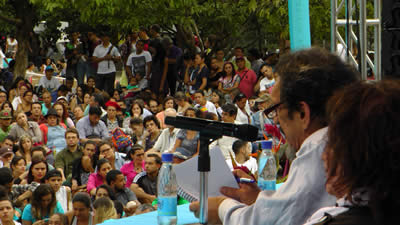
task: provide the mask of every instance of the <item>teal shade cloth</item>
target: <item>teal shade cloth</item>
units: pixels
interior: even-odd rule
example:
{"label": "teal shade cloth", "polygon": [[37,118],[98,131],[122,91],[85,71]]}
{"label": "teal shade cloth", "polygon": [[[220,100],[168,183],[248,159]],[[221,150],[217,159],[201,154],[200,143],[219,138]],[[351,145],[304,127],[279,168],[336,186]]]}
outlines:
{"label": "teal shade cloth", "polygon": [[312,47],[311,46],[310,24],[309,9],[309,0],[289,0],[288,4],[289,10],[289,19],[290,39],[291,51],[295,51]]}

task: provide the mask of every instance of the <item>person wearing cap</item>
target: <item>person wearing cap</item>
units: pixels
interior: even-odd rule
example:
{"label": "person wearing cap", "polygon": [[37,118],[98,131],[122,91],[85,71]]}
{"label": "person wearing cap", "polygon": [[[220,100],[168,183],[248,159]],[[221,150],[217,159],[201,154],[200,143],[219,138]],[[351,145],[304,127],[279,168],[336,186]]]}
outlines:
{"label": "person wearing cap", "polygon": [[109,35],[105,32],[100,35],[103,43],[95,48],[93,54],[93,61],[98,63],[97,73],[95,77],[96,81],[96,86],[98,89],[106,91],[111,97],[113,88],[114,90],[114,86],[116,71],[115,62],[119,61],[121,58],[120,54],[117,48],[110,43],[110,39]]}
{"label": "person wearing cap", "polygon": [[13,157],[14,157],[14,153],[13,153],[12,149],[11,149],[7,147],[1,147],[0,150],[0,168],[3,167],[10,167],[10,163]]}
{"label": "person wearing cap", "polygon": [[105,104],[106,106],[107,115],[101,117],[101,119],[105,124],[106,125],[108,130],[111,131],[118,127],[121,128],[123,127],[123,119],[117,115],[117,112],[121,110],[120,106],[115,102],[111,101],[109,101]]}
{"label": "person wearing cap", "polygon": [[245,57],[244,53],[244,49],[242,47],[239,46],[235,47],[234,51],[234,55],[230,61],[234,64],[234,68],[237,72],[238,68],[236,61],[237,58],[244,58],[245,62],[246,68],[251,68],[251,62]]}
{"label": "person wearing cap", "polygon": [[265,124],[274,124],[274,122],[272,118],[268,118],[268,116],[264,114],[264,110],[271,106],[272,102],[270,95],[266,94],[261,96],[255,100],[255,107],[259,110],[251,116],[251,125],[252,125],[258,128],[258,135],[257,139],[260,140],[264,140],[267,135],[265,131]]}
{"label": "person wearing cap", "polygon": [[58,115],[56,109],[52,108],[48,110],[48,112],[45,117],[47,119],[47,123],[42,124],[40,125],[40,129],[42,132],[43,139],[42,143],[57,153],[58,152],[59,152],[66,147],[66,143],[64,135],[66,131],[66,125],[62,123],[60,123],[60,119]]}
{"label": "person wearing cap", "polygon": [[45,76],[40,78],[38,85],[38,86],[42,86],[45,89],[52,93],[56,91],[60,85],[60,83],[58,79],[54,76],[53,77],[54,72],[54,68],[50,65],[47,65],[45,69]]}
{"label": "person wearing cap", "polygon": [[11,111],[6,109],[1,111],[0,112],[0,142],[3,142],[4,138],[8,135],[11,129],[11,126],[10,126],[12,118]]}
{"label": "person wearing cap", "polygon": [[254,85],[256,84],[257,80],[257,76],[253,70],[247,68],[245,59],[242,55],[242,57],[237,57],[236,60],[237,68],[238,66],[237,72],[240,77],[239,90],[246,95],[247,99],[254,95]]}

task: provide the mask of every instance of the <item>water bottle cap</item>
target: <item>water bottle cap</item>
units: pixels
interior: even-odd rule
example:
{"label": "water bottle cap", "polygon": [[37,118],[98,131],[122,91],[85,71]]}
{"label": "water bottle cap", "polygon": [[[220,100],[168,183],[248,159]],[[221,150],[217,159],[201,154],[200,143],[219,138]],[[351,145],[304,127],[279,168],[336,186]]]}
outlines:
{"label": "water bottle cap", "polygon": [[262,141],[261,144],[261,148],[264,149],[272,149],[272,141]]}
{"label": "water bottle cap", "polygon": [[172,162],[173,160],[173,154],[171,153],[163,153],[162,156],[162,162]]}

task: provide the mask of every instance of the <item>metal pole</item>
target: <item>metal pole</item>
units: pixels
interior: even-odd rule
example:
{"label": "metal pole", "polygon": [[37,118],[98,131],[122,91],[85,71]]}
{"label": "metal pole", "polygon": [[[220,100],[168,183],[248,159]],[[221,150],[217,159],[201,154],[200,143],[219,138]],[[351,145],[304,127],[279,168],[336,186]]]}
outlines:
{"label": "metal pole", "polygon": [[331,0],[331,52],[334,53],[336,52],[336,41],[337,43],[336,36],[336,19],[337,21],[336,12],[336,0]]}
{"label": "metal pole", "polygon": [[[375,71],[374,69],[375,78],[376,80],[380,80],[382,79],[381,60],[381,52],[382,48],[381,37],[381,22],[378,23],[378,24],[374,26],[374,34],[375,38],[374,48],[375,52],[374,57]],[[374,7],[375,11],[374,13],[374,17],[379,19],[380,22],[381,20],[381,5],[382,1],[380,0],[374,0]]]}
{"label": "metal pole", "polygon": [[367,19],[366,12],[366,0],[359,0],[360,2],[360,41],[360,48],[359,50],[361,54],[361,76],[363,80],[367,80],[367,63],[366,59],[367,51],[367,32],[366,17]]}
{"label": "metal pole", "polygon": [[208,172],[200,172],[200,224],[207,224],[208,222]]}

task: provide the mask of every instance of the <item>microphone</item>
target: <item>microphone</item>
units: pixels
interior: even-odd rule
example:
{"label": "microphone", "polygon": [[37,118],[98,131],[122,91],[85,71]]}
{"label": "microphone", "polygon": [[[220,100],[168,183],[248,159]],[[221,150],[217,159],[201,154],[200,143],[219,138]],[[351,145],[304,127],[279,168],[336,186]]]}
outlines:
{"label": "microphone", "polygon": [[198,131],[205,135],[215,137],[226,136],[235,137],[242,140],[249,141],[256,141],[258,134],[258,128],[254,126],[247,124],[239,124],[227,123],[210,120],[194,118],[178,116],[174,117],[167,116],[165,119],[165,124],[171,125],[177,128]]}

